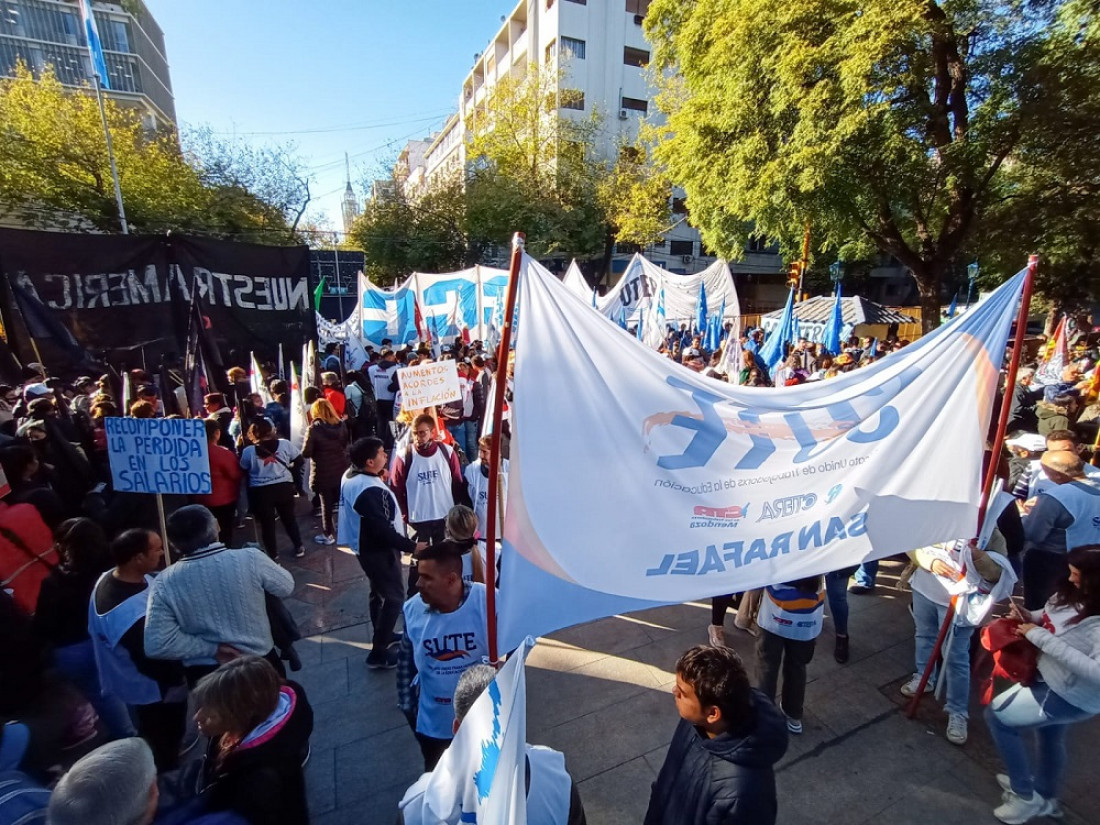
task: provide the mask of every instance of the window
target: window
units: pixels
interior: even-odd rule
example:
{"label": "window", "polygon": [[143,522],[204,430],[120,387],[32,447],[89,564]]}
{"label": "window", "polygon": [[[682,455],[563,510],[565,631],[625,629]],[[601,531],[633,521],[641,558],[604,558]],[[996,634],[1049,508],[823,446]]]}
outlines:
{"label": "window", "polygon": [[621,102],[621,108],[646,113],[648,108],[647,100],[643,100],[626,97],[622,97]]}
{"label": "window", "polygon": [[624,64],[630,66],[643,67],[647,66],[650,60],[650,53],[647,51],[630,47],[624,47]]}
{"label": "window", "polygon": [[561,39],[561,52],[567,59],[572,58],[583,60],[585,59],[586,47],[585,41],[563,36]]}
{"label": "window", "polygon": [[672,202],[672,210],[673,214],[682,215],[688,214],[688,210],[685,198],[673,197]]}
{"label": "window", "polygon": [[625,9],[627,13],[638,15],[644,17],[647,13],[651,0],[626,0],[625,5]]}
{"label": "window", "polygon": [[544,62],[548,64],[552,63],[556,53],[557,41],[553,40],[545,47],[544,54]]}
{"label": "window", "polygon": [[751,235],[746,246],[746,251],[752,253],[764,253],[768,251],[768,242],[765,237],[757,235]]}
{"label": "window", "polygon": [[560,90],[560,108],[579,110],[584,110],[585,104],[584,94],[581,90],[567,89]]}
{"label": "window", "polygon": [[636,244],[621,242],[617,242],[615,245],[615,252],[618,254],[631,254],[639,253],[642,251],[641,247]]}
{"label": "window", "polygon": [[694,245],[693,241],[687,240],[671,240],[669,246],[669,254],[676,256],[692,255],[694,251]]}

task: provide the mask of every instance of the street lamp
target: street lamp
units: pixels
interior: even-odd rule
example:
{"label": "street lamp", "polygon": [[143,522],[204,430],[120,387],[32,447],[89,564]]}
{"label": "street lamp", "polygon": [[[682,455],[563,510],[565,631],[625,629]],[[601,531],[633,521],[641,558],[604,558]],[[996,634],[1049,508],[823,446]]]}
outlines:
{"label": "street lamp", "polygon": [[970,307],[972,292],[980,273],[979,263],[975,261],[967,266],[968,282],[968,289],[966,305],[967,309]]}
{"label": "street lamp", "polygon": [[833,293],[836,294],[838,286],[843,276],[843,261],[839,259],[829,266],[830,276],[834,286]]}

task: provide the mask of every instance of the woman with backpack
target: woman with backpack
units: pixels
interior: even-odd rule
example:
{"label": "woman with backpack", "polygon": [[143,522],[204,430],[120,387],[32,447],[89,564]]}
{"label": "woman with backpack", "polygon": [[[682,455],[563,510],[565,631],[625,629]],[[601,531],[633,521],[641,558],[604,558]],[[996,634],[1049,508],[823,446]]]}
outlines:
{"label": "woman with backpack", "polygon": [[248,438],[251,443],[241,454],[240,467],[248,474],[248,488],[253,516],[259,524],[264,548],[272,560],[278,557],[275,521],[277,515],[292,542],[296,559],[303,557],[305,552],[295,514],[295,488],[296,466],[302,462],[302,455],[291,442],[279,438],[272,423],[266,419],[256,419],[248,429]]}

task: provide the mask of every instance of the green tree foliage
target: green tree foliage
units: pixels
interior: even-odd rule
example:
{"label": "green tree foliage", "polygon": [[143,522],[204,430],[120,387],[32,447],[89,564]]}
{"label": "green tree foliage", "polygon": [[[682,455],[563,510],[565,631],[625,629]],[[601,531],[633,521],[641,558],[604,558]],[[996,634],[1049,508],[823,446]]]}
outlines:
{"label": "green tree foliage", "polygon": [[633,244],[643,247],[656,242],[673,225],[670,204],[671,183],[651,158],[652,148],[640,140],[637,145],[622,144],[615,162],[607,175],[597,184],[597,196],[611,226],[617,242]]}
{"label": "green tree foliage", "polygon": [[602,252],[608,241],[608,226],[596,193],[598,182],[607,173],[604,159],[594,156],[592,148],[600,128],[599,115],[582,116],[560,108],[572,92],[559,88],[562,75],[547,68],[531,69],[524,75],[501,78],[467,118],[467,177],[468,229],[475,244],[507,244],[515,230],[526,232],[528,249],[534,256],[561,252],[582,257]]}
{"label": "green tree foliage", "polygon": [[394,180],[371,200],[351,228],[346,240],[349,245],[365,252],[365,274],[377,284],[387,286],[413,272],[443,272],[455,270],[476,262],[476,252],[467,242],[466,195],[460,178],[441,181],[411,198],[406,195],[400,181]]}
{"label": "green tree foliage", "polygon": [[837,249],[847,261],[865,256],[871,247],[892,255],[915,274],[928,327],[938,322],[941,280],[955,257],[966,252],[983,207],[996,198],[1001,174],[1027,131],[1041,127],[1036,97],[1051,37],[1057,0],[796,0],[777,6],[765,0],[653,0],[645,24],[658,68],[676,67],[666,78],[658,104],[668,115],[669,138],[659,145],[658,156],[672,179],[685,188],[694,221],[708,246],[722,254],[736,254],[750,228],[779,240],[790,257],[796,257],[803,225],[811,223],[816,247]]}
{"label": "green tree foliage", "polygon": [[[37,228],[119,232],[120,227],[101,116],[93,94],[64,89],[49,69],[36,79],[25,66],[19,65],[13,78],[0,81],[0,209]],[[132,232],[177,231],[233,237],[259,242],[282,243],[294,240],[282,204],[265,202],[264,193],[249,188],[254,181],[221,180],[191,166],[179,148],[174,132],[144,130],[136,111],[107,99],[105,105],[127,218]]]}

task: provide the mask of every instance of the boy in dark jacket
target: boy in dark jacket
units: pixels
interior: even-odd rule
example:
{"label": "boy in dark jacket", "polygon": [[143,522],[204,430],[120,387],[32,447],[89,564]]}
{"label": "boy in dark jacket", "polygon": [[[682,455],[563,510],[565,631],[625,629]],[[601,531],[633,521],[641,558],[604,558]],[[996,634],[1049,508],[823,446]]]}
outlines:
{"label": "boy in dark jacket", "polygon": [[743,663],[733,649],[697,646],[684,653],[677,664],[674,697],[681,718],[659,775],[653,787],[645,825],[775,825],[777,805],[773,766],[786,752],[788,735],[784,716],[764,694],[751,688]]}

